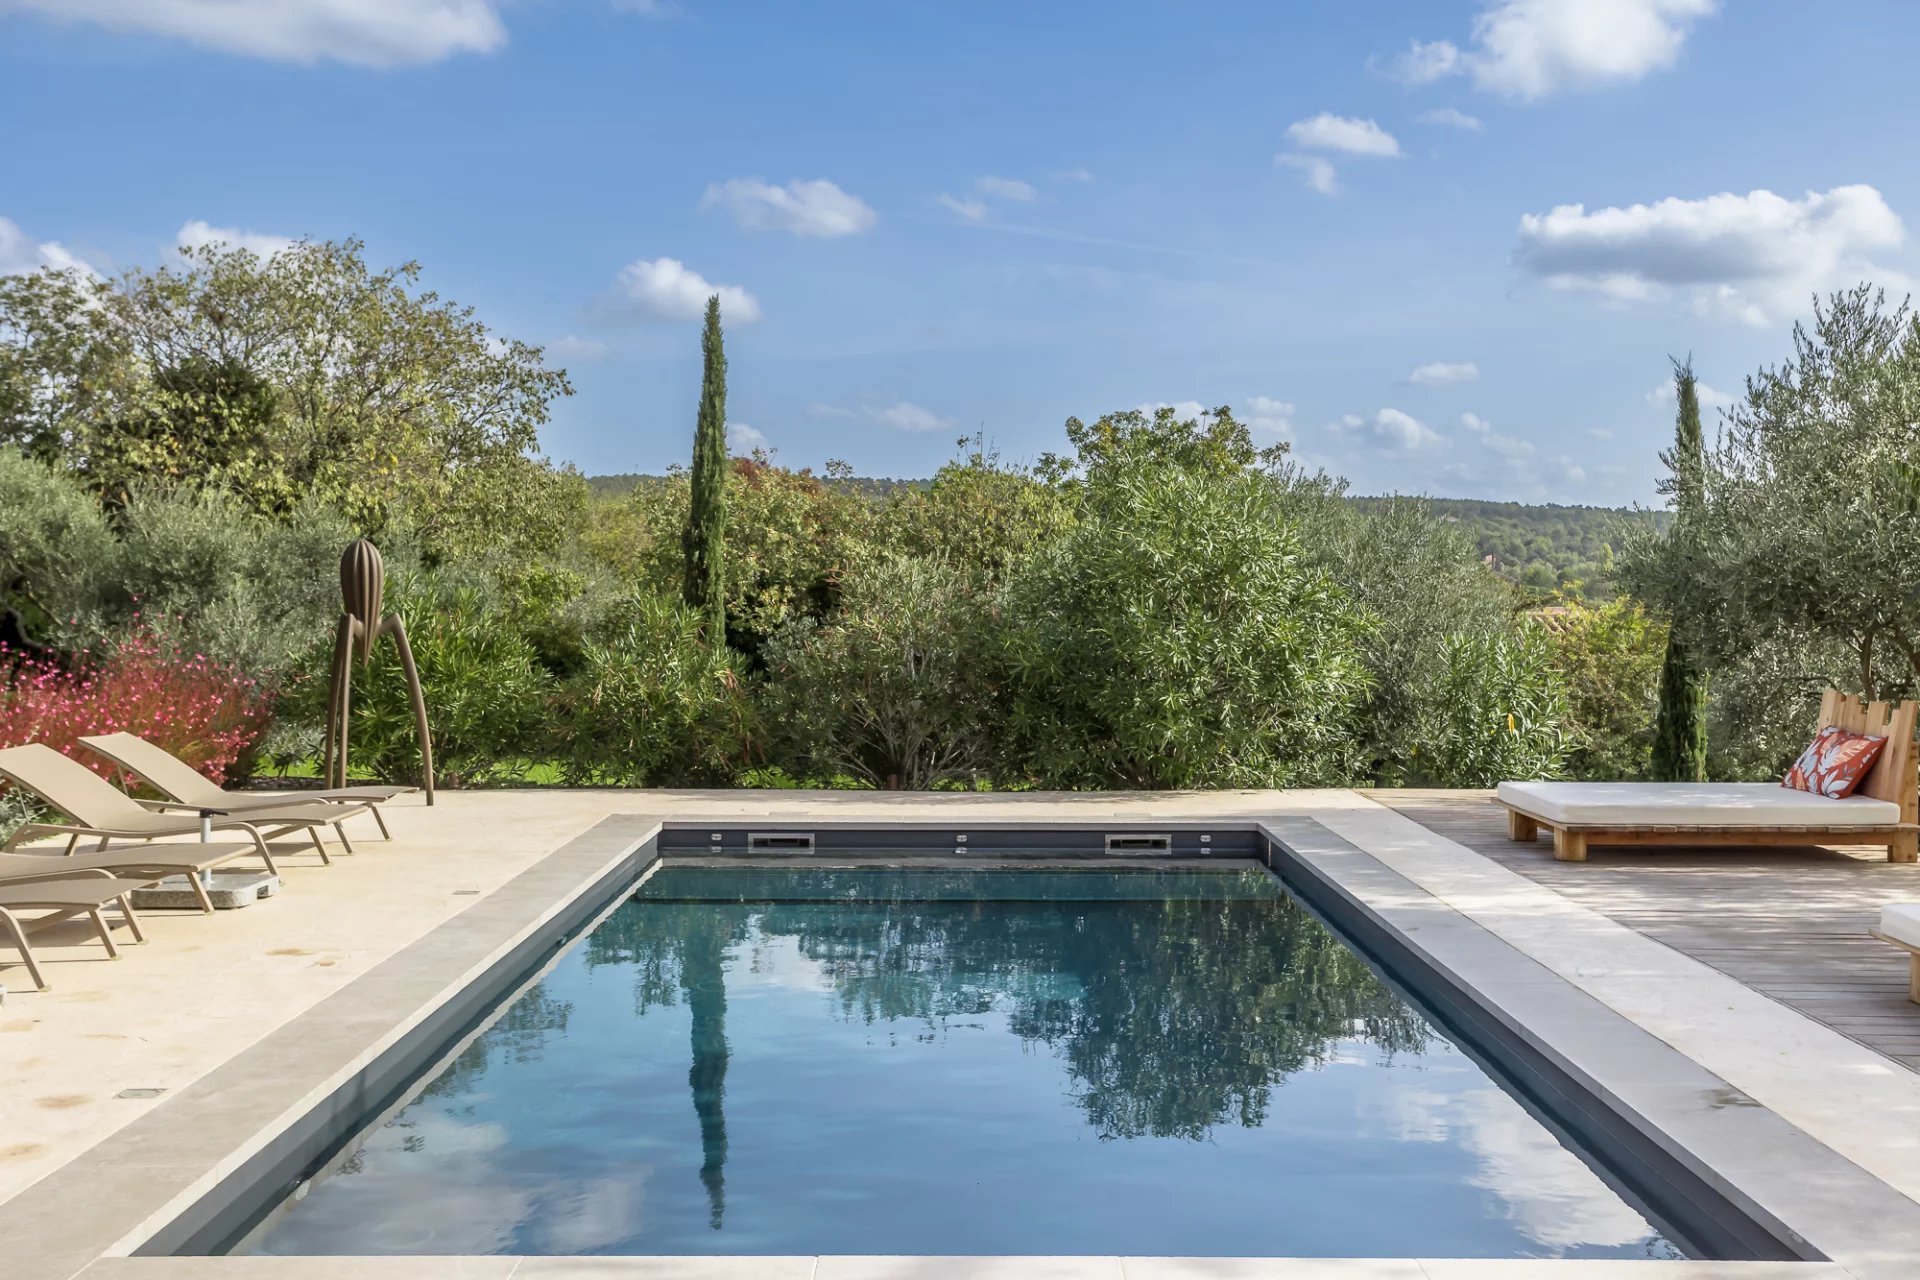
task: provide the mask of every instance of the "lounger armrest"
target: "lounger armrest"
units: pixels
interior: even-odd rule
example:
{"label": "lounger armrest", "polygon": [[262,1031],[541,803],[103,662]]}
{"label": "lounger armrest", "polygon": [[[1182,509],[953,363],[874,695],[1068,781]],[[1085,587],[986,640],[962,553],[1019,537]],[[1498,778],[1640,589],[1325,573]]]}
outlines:
{"label": "lounger armrest", "polygon": [[136,802],[153,812],[160,813],[194,813],[202,816],[217,817],[232,816],[240,811],[230,808],[212,806],[161,799],[140,799]]}
{"label": "lounger armrest", "polygon": [[73,833],[74,828],[50,823],[26,823],[17,828],[0,847],[0,852],[9,852],[18,845],[32,839],[46,835],[67,835]]}
{"label": "lounger armrest", "polygon": [[109,879],[116,878],[113,872],[102,868],[63,868],[53,866],[44,871],[0,873],[0,885],[17,885],[71,880],[84,877],[103,877]]}

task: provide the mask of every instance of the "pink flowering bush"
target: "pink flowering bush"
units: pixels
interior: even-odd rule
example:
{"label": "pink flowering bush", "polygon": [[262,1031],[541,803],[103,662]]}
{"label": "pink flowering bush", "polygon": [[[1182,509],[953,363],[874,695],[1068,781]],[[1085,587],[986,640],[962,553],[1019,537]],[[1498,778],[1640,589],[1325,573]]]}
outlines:
{"label": "pink flowering bush", "polygon": [[40,741],[74,757],[104,776],[113,776],[113,766],[77,745],[79,736],[124,731],[134,732],[184,759],[219,783],[252,750],[269,722],[273,698],[259,683],[230,666],[177,648],[143,624],[102,654],[77,654],[64,664],[0,646],[0,747]]}

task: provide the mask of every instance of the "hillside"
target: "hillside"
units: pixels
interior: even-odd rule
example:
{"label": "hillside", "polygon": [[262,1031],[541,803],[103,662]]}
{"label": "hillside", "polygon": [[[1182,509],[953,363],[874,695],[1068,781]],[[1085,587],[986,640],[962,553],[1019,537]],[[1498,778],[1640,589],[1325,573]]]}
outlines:
{"label": "hillside", "polygon": [[[1436,498],[1428,500],[1440,518],[1457,522],[1473,536],[1479,553],[1502,575],[1533,590],[1550,591],[1570,582],[1580,582],[1582,595],[1603,598],[1612,594],[1610,559],[1623,531],[1634,526],[1664,528],[1670,519],[1669,513],[1634,509]],[[1355,498],[1361,504],[1383,502],[1383,498]]]}

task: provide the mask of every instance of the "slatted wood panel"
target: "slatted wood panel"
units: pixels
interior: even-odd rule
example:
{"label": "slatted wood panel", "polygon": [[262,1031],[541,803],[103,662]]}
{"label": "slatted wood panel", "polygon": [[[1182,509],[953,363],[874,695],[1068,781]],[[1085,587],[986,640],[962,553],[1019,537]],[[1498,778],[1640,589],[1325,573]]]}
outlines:
{"label": "slatted wood panel", "polygon": [[1768,849],[1658,852],[1635,849],[1593,849],[1586,863],[1556,862],[1549,839],[1522,845],[1507,838],[1504,811],[1486,792],[1378,790],[1366,794],[1426,827],[1621,923],[1680,950],[1916,1071],[1920,1071],[1920,1006],[1908,999],[1908,954],[1867,936],[1884,903],[1920,900],[1920,865],[1886,863],[1879,851]]}

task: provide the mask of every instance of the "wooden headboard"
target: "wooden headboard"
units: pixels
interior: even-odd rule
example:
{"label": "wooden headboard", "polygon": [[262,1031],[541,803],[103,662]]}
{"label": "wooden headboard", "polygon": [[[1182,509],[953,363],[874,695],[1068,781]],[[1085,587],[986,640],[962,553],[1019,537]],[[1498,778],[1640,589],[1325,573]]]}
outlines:
{"label": "wooden headboard", "polygon": [[1900,804],[1903,823],[1915,823],[1920,805],[1920,778],[1916,774],[1915,736],[1917,704],[1908,700],[1891,707],[1885,702],[1865,703],[1862,699],[1830,689],[1823,694],[1819,727],[1834,726],[1853,732],[1886,737],[1889,742],[1855,793]]}

